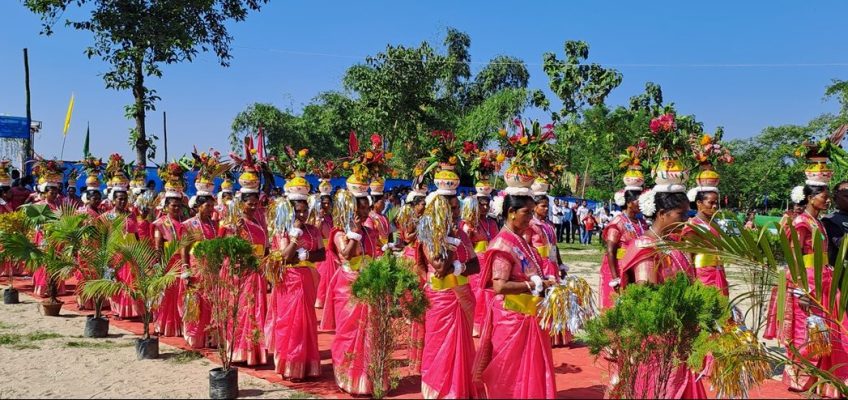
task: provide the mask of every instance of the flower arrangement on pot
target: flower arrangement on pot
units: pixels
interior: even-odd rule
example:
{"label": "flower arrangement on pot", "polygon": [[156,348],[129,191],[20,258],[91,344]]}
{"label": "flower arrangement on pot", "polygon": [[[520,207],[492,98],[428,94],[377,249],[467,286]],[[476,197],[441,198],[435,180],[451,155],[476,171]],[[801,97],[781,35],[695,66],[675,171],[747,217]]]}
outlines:
{"label": "flower arrangement on pot", "polygon": [[394,324],[396,320],[405,320],[420,321],[428,306],[428,301],[419,285],[418,276],[413,272],[411,267],[403,265],[403,261],[390,253],[384,256],[370,261],[367,267],[362,269],[359,275],[352,285],[351,290],[353,297],[359,301],[367,303],[370,309],[368,329],[370,348],[367,357],[369,378],[373,383],[373,398],[383,398],[386,394],[386,390],[396,387],[397,381],[390,378],[397,375],[393,373],[398,366],[391,356],[401,335],[398,331],[400,324]]}
{"label": "flower arrangement on pot", "polygon": [[349,143],[349,157],[342,164],[341,169],[351,175],[368,179],[381,179],[387,176],[393,176],[395,171],[387,164],[393,157],[393,153],[383,150],[383,137],[375,133],[370,136],[368,141],[364,147],[360,145],[356,132],[351,131]]}
{"label": "flower arrangement on pot", "polygon": [[284,157],[277,158],[273,164],[276,170],[287,179],[295,177],[305,177],[307,173],[314,170],[319,164],[313,157],[309,156],[309,149],[305,148],[296,151],[289,146],[285,146]]}
{"label": "flower arrangement on pot", "polygon": [[510,159],[508,168],[503,175],[508,187],[528,188],[533,184],[535,177],[533,171],[543,171],[556,164],[556,156],[550,143],[555,140],[554,125],[550,124],[541,126],[538,121],[531,121],[528,127],[521,119],[517,118],[513,121],[513,133],[511,134],[505,129],[500,129],[498,135],[501,150],[506,158]]}
{"label": "flower arrangement on pot", "polygon": [[103,317],[101,313],[103,302],[110,298],[99,293],[85,290],[94,281],[113,281],[115,274],[114,265],[117,265],[118,249],[128,241],[128,237],[124,232],[125,217],[119,215],[114,218],[100,218],[90,221],[87,237],[84,242],[84,246],[77,254],[79,262],[79,270],[84,279],[79,290],[81,299],[86,302],[92,300],[94,313],[87,321],[84,333],[85,337],[103,337],[108,336],[109,320]]}
{"label": "flower arrangement on pot", "polygon": [[226,237],[198,242],[194,248],[194,253],[199,261],[200,266],[199,289],[206,296],[212,312],[211,325],[212,335],[217,346],[217,352],[223,367],[210,369],[210,397],[214,399],[234,398],[238,396],[238,370],[231,365],[235,348],[229,345],[239,329],[238,317],[240,300],[244,293],[250,293],[243,288],[247,281],[239,278],[259,270],[259,260],[255,254],[251,243],[239,237]]}
{"label": "flower arrangement on pot", "polygon": [[698,165],[700,170],[695,178],[697,185],[703,187],[718,187],[719,176],[714,168],[721,164],[732,164],[734,159],[728,148],[722,145],[723,129],[718,128],[714,136],[706,133],[696,134],[690,135],[689,142],[692,157]]}
{"label": "flower arrangement on pot", "polygon": [[[77,267],[77,254],[83,248],[87,233],[87,215],[76,213],[72,206],[63,206],[57,213],[53,213],[46,205],[28,205],[22,207],[26,216],[27,229],[20,231],[0,231],[0,246],[3,250],[2,257],[5,261],[18,262],[26,265],[27,270],[32,271],[44,267],[47,279],[47,299],[40,304],[40,311],[47,316],[57,316],[63,303],[58,299],[59,282],[69,277]],[[32,234],[37,230],[41,231],[40,235]],[[42,236],[41,240],[37,240],[36,236]]]}
{"label": "flower arrangement on pot", "polygon": [[703,131],[703,127],[701,123],[696,122],[692,116],[677,116],[672,113],[665,113],[652,119],[649,124],[649,128],[642,136],[637,146],[642,153],[642,159],[650,161],[653,167],[652,174],[657,184],[676,185],[685,182],[692,163],[685,156],[691,149],[690,143],[693,137],[699,137]]}
{"label": "flower arrangement on pot", "polygon": [[140,302],[142,307],[141,314],[143,329],[141,338],[136,340],[136,351],[138,360],[158,358],[158,338],[150,335],[150,327],[155,311],[158,307],[165,289],[173,285],[178,277],[177,269],[169,270],[168,263],[177,252],[188,243],[184,240],[175,240],[172,246],[165,246],[162,251],[157,251],[154,244],[147,238],[138,241],[130,240],[117,244],[115,248],[116,260],[115,265],[129,265],[132,270],[134,280],[132,285],[106,277],[87,281],[82,290],[83,295],[92,298],[110,298],[121,292]]}

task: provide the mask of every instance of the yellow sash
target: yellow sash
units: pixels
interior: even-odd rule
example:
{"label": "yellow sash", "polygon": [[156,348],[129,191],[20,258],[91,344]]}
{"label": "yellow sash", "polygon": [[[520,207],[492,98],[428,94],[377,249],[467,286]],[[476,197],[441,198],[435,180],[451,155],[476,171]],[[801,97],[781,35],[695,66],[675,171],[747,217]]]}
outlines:
{"label": "yellow sash", "polygon": [[696,254],[694,260],[695,267],[697,268],[712,267],[721,265],[720,259],[716,256],[711,254]]}
{"label": "yellow sash", "polygon": [[449,274],[445,277],[440,279],[433,275],[430,276],[429,282],[432,289],[438,291],[444,290],[451,289],[455,287],[468,284],[468,278],[465,276],[457,276],[453,274]]}
{"label": "yellow sash", "polygon": [[530,294],[511,294],[504,296],[504,309],[524,314],[530,316],[535,316],[537,312],[537,306],[542,301],[541,297],[534,296]]}
{"label": "yellow sash", "polygon": [[625,257],[626,253],[626,249],[624,248],[618,248],[616,252],[616,258],[617,260],[621,260]]}
{"label": "yellow sash", "polygon": [[548,258],[550,253],[550,250],[548,246],[538,246],[540,247],[535,247],[542,258]]}
{"label": "yellow sash", "polygon": [[488,246],[488,241],[484,240],[483,241],[479,241],[474,244],[474,249],[475,253],[482,253],[486,251]]}
{"label": "yellow sash", "polygon": [[362,266],[366,264],[370,260],[370,256],[356,256],[351,258],[348,263],[351,270],[356,271],[360,270]]}
{"label": "yellow sash", "polygon": [[802,260],[806,268],[814,268],[815,264],[815,254],[810,253],[812,254],[806,254],[802,256]]}
{"label": "yellow sash", "polygon": [[323,239],[322,241],[323,243],[323,247],[326,249],[327,248],[329,243],[329,239]]}
{"label": "yellow sash", "polygon": [[256,244],[252,245],[255,257],[264,257],[265,255],[265,246],[261,244]]}
{"label": "yellow sash", "polygon": [[300,267],[315,268],[315,263],[308,261],[299,261],[298,264],[285,266],[287,267],[285,268],[296,268]]}

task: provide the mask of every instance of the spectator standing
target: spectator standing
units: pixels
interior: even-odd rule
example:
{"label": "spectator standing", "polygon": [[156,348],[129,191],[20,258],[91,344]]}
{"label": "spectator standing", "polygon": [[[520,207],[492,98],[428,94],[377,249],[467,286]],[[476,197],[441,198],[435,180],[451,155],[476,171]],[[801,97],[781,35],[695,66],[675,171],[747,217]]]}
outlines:
{"label": "spectator standing", "polygon": [[580,229],[580,244],[586,244],[586,237],[587,239],[585,224],[584,222],[586,217],[590,212],[587,201],[582,199],[581,205],[577,209],[577,218]]}
{"label": "spectator standing", "polygon": [[562,242],[562,233],[563,227],[562,210],[561,201],[555,199],[549,202],[550,206],[551,221],[554,225],[555,231],[557,238],[557,242]]}
{"label": "spectator standing", "polygon": [[581,239],[583,244],[590,245],[593,234],[597,226],[597,220],[592,212],[587,212],[582,220],[583,234]]}

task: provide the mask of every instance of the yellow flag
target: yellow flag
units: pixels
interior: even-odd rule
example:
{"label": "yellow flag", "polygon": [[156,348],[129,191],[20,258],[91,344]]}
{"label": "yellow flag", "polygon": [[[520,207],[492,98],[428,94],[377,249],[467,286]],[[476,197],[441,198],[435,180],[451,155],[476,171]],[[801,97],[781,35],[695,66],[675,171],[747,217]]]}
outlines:
{"label": "yellow flag", "polygon": [[72,93],[69,104],[64,124],[63,132],[63,136],[66,136],[69,128],[70,123],[74,105],[74,94]]}

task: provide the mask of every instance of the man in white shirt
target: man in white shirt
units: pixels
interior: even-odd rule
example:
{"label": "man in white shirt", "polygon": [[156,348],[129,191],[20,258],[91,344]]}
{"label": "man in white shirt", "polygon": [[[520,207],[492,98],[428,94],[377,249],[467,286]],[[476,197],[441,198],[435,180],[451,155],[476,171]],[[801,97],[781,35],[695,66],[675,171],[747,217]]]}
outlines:
{"label": "man in white shirt", "polygon": [[590,211],[588,207],[588,204],[586,200],[583,200],[577,210],[578,222],[580,226],[581,241],[580,239],[581,244],[587,244],[588,242],[587,231],[586,233],[585,225],[583,221]]}

